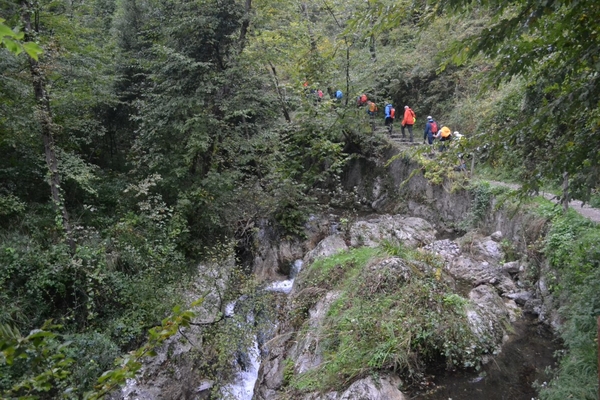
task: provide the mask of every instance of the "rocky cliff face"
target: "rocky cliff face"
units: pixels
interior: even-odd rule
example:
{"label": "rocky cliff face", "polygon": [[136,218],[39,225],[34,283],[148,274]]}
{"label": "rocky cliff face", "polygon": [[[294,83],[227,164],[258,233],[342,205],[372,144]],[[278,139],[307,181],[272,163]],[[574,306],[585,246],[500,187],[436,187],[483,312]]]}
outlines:
{"label": "rocky cliff face", "polygon": [[[441,257],[443,261],[443,276],[467,301],[464,309],[471,331],[476,337],[472,349],[463,349],[480,355],[473,363],[486,363],[501,351],[503,343],[509,340],[511,323],[515,322],[524,311],[538,315],[541,321],[555,325],[559,323],[553,310],[553,300],[544,289],[544,279],[532,271],[536,266],[521,252],[543,234],[545,222],[531,213],[521,212],[506,206],[499,206],[495,197],[490,197],[486,212],[471,232],[462,232],[462,236],[449,239],[435,240],[449,231],[457,232],[457,226],[462,226],[470,214],[475,194],[467,189],[451,188],[452,184],[431,185],[420,172],[414,173],[420,167],[413,161],[400,157],[388,164],[357,160],[349,168],[345,176],[346,188],[357,193],[366,214],[370,210],[374,215],[359,218],[334,235],[326,236],[304,258],[308,265],[316,259],[361,246],[377,246],[387,242],[399,243]],[[276,339],[270,345],[268,358],[263,360],[254,398],[267,400],[289,398],[286,386],[289,374],[304,374],[310,371],[318,371],[324,361],[319,346],[329,308],[341,296],[338,291],[310,287],[309,291],[313,301],[303,325],[295,326],[287,321],[281,322]],[[379,377],[384,384],[364,384],[363,388],[370,387],[367,394],[355,395],[346,391],[333,391],[325,394],[305,393],[302,398],[359,399],[402,398],[398,374],[384,373]],[[286,305],[291,316],[306,293],[293,291]],[[340,227],[340,221],[334,218],[320,224],[331,227],[321,231],[321,236],[333,227]],[[395,389],[395,393],[382,395],[383,387]],[[504,250],[507,246],[511,256],[518,259],[510,262]],[[378,266],[371,266],[370,274],[379,274]],[[382,263],[395,263],[392,257]],[[393,272],[402,276],[402,268]]]}
{"label": "rocky cliff face", "polygon": [[[559,323],[552,311],[553,301],[531,261],[522,251],[543,234],[544,220],[504,207],[496,207],[494,197],[473,231],[464,232],[465,222],[471,212],[475,194],[467,189],[455,187],[449,182],[433,186],[424,177],[419,165],[410,159],[396,156],[391,150],[387,156],[392,162],[355,160],[343,177],[346,188],[355,192],[360,200],[361,210],[355,214],[313,216],[306,227],[307,240],[282,239],[272,227],[264,223],[256,234],[253,266],[256,277],[266,283],[276,281],[287,284],[298,261],[303,260],[304,266],[289,295],[277,296],[280,320],[274,322],[277,328],[265,334],[260,342],[261,364],[253,392],[245,395],[244,399],[405,399],[406,376],[418,380],[414,372],[403,370],[405,365],[424,366],[431,356],[447,363],[449,368],[472,367],[489,362],[509,339],[511,325],[523,311],[534,313],[546,322]],[[331,316],[350,302],[348,292],[355,289],[359,296],[376,299],[402,292],[407,288],[414,290],[415,314],[429,312],[441,327],[423,328],[423,332],[436,332],[446,340],[411,348],[407,352],[414,360],[390,362],[386,355],[372,358],[373,366],[364,366],[364,371],[348,375],[331,390],[316,390],[309,384],[302,386],[295,377],[318,375],[331,360],[333,344],[327,342],[333,322]],[[193,372],[193,349],[186,354],[182,346],[174,343],[187,343],[183,335],[166,346],[163,352],[136,382],[131,382],[120,397],[131,399],[217,398],[223,395],[212,382]],[[363,248],[385,248],[397,246],[405,253],[399,255],[384,251],[347,281],[349,266],[340,264],[329,271],[325,280],[317,281],[309,270],[314,263],[337,254]],[[420,306],[416,297],[431,285],[435,287]],[[448,335],[450,324],[456,329],[466,329],[459,339]],[[399,314],[395,322],[413,321],[409,315]],[[447,319],[454,309],[462,316],[455,321]],[[223,305],[214,304],[207,315],[214,315]],[[400,306],[392,306],[386,313],[393,314]],[[155,378],[168,375],[171,379]],[[172,371],[167,375],[158,371]]]}
{"label": "rocky cliff face", "polygon": [[[349,249],[366,246],[375,247],[387,242],[398,242],[424,253],[439,257],[441,269],[436,272],[435,267],[426,263],[408,263],[397,256],[383,256],[363,270],[357,285],[366,285],[370,290],[377,291],[384,287],[389,291],[399,290],[417,276],[432,276],[439,273],[439,280],[445,281],[457,293],[455,297],[446,295],[449,301],[464,302],[464,311],[471,340],[458,351],[474,355],[463,357],[460,362],[465,366],[474,366],[481,362],[485,363],[501,351],[502,343],[508,339],[508,331],[511,321],[515,321],[521,312],[515,300],[523,294],[517,287],[519,279],[518,273],[511,275],[501,264],[503,254],[498,242],[489,237],[480,237],[469,242],[468,253],[456,242],[448,240],[435,240],[436,228],[421,218],[385,215],[358,221],[349,228],[346,240],[339,240],[342,236],[338,234],[327,237],[315,247],[316,253],[308,253],[304,260],[309,262]],[[326,329],[331,308],[343,295],[336,285],[331,288],[315,286],[303,281],[303,273],[285,305],[288,315],[297,315],[299,310],[311,303],[304,321],[281,321],[274,339],[268,345],[268,356],[263,360],[255,393],[255,399],[272,400],[290,398],[366,399],[389,398],[403,398],[398,383],[402,378],[402,373],[381,372],[381,384],[361,380],[362,395],[352,394],[356,388],[352,387],[344,391],[332,391],[325,393],[303,393],[286,387],[290,375],[309,374],[322,368],[325,362],[322,343],[329,334]],[[415,307],[414,314],[425,311]],[[494,238],[499,239],[501,233],[495,233]]]}

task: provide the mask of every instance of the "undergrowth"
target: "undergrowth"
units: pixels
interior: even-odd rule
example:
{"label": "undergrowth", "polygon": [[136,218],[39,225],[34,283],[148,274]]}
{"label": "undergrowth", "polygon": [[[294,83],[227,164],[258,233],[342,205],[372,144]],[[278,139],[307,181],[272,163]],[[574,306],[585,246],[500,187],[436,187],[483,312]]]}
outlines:
{"label": "undergrowth", "polygon": [[550,264],[558,275],[551,288],[556,295],[563,299],[563,304],[559,311],[565,322],[560,331],[566,350],[561,358],[553,380],[547,385],[541,385],[540,398],[544,400],[574,399],[593,400],[598,399],[597,361],[598,357],[596,340],[597,328],[596,318],[600,315],[600,227],[572,210],[565,214],[548,201],[539,207],[539,212],[552,218],[552,225],[546,238],[545,253]]}

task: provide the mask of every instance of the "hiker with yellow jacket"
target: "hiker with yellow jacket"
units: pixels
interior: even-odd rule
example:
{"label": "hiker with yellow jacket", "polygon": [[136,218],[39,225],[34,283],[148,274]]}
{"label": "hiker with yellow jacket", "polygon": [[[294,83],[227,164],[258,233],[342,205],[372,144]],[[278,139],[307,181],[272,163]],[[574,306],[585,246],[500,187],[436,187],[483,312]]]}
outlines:
{"label": "hiker with yellow jacket", "polygon": [[452,136],[451,135],[451,131],[449,127],[445,126],[443,126],[438,132],[438,133],[435,137],[441,141],[442,143],[440,146],[440,151],[444,151],[446,148],[445,144],[442,142],[450,141]]}

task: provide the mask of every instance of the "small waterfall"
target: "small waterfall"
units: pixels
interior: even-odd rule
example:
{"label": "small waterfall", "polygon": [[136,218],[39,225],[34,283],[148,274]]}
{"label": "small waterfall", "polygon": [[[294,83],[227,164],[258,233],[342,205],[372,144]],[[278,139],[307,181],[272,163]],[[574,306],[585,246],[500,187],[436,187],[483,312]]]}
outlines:
{"label": "small waterfall", "polygon": [[281,281],[277,281],[272,283],[264,289],[267,291],[280,292],[287,294],[291,292],[293,285],[294,281],[296,277],[300,271],[303,265],[303,261],[298,259],[294,263],[292,267],[290,272],[289,279]]}
{"label": "small waterfall", "polygon": [[[254,387],[258,377],[258,372],[260,365],[260,351],[256,335],[255,334],[251,346],[244,355],[243,367],[240,367],[233,382],[227,385],[222,389],[222,393],[230,398],[238,400],[252,400],[254,392]],[[292,291],[294,281],[303,266],[303,260],[296,260],[293,265],[290,272],[289,279],[282,281],[273,282],[264,289],[265,291],[280,292],[288,294]],[[225,305],[225,316],[233,316],[235,307],[237,300]],[[248,322],[252,322],[254,318],[252,314],[248,314]]]}
{"label": "small waterfall", "polygon": [[225,394],[236,400],[252,400],[254,392],[254,387],[258,376],[258,372],[260,365],[260,355],[256,335],[253,339],[251,346],[246,353],[247,357],[244,367],[237,372],[235,382],[227,385],[222,389],[223,394]]}

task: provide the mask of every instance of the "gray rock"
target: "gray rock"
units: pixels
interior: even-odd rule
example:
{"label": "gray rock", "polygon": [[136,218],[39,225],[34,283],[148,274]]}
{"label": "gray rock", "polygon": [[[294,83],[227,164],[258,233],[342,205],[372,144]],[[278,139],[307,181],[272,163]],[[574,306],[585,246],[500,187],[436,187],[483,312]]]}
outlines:
{"label": "gray rock", "polygon": [[500,242],[503,238],[503,235],[501,231],[497,231],[493,233],[490,236],[491,239],[496,242]]}
{"label": "gray rock", "polygon": [[371,377],[368,377],[355,382],[341,395],[340,400],[361,400],[365,399],[374,400],[404,400],[407,398],[397,388],[397,383],[394,384],[387,380],[388,379],[381,378],[375,382]]}
{"label": "gray rock", "polygon": [[449,261],[461,254],[460,246],[455,242],[448,239],[442,240],[437,240],[429,244],[424,247],[425,250],[429,251],[441,256],[447,261]]}
{"label": "gray rock", "polygon": [[388,240],[394,242],[400,242],[412,246],[424,245],[434,241],[436,232],[432,225],[428,222],[420,218],[402,216],[400,215],[384,215],[357,222],[350,227],[350,240],[352,248],[361,246],[374,247],[378,246],[381,241]]}
{"label": "gray rock", "polygon": [[521,266],[519,262],[517,261],[511,261],[513,262],[508,262],[501,265],[501,270],[507,273],[512,274],[516,274],[520,272]]}
{"label": "gray rock", "polygon": [[525,311],[534,315],[538,316],[542,313],[543,303],[541,299],[531,298],[526,301],[526,302],[523,307]]}
{"label": "gray rock", "polygon": [[503,274],[495,266],[486,261],[478,261],[466,256],[460,255],[452,260],[446,265],[446,269],[449,274],[458,279],[464,280],[471,283],[475,286],[477,286],[482,283],[499,282],[501,281]]}
{"label": "gray rock", "polygon": [[477,248],[479,252],[484,258],[498,262],[504,257],[503,251],[498,243],[490,239],[488,239],[477,243]]}
{"label": "gray rock", "polygon": [[292,359],[295,359],[295,369],[296,373],[300,374],[317,367],[322,363],[322,357],[319,344],[322,327],[323,322],[332,303],[340,296],[340,292],[328,292],[314,307],[309,310],[308,328],[302,337],[297,337],[295,345],[291,350]]}
{"label": "gray rock", "polygon": [[504,326],[508,326],[510,319],[510,313],[504,302],[497,293],[495,289],[487,285],[481,285],[470,291],[469,296],[470,303],[466,308],[466,313],[469,324],[473,333],[478,337],[480,345],[490,352],[498,352],[502,343],[502,339],[505,334]]}
{"label": "gray rock", "polygon": [[398,390],[398,378],[394,377],[382,377],[376,380],[371,377],[367,377],[354,382],[351,386],[342,393],[332,392],[325,394],[310,393],[302,397],[301,400],[404,400],[408,397]]}
{"label": "gray rock", "polygon": [[522,292],[510,293],[504,293],[504,296],[515,301],[517,304],[521,305],[525,305],[525,303],[533,297],[533,293],[526,291],[520,291]]}
{"label": "gray rock", "polygon": [[323,257],[327,257],[348,249],[344,239],[341,235],[331,235],[320,241],[314,249],[307,253],[304,257],[304,262],[308,264],[312,263],[315,259]]}

